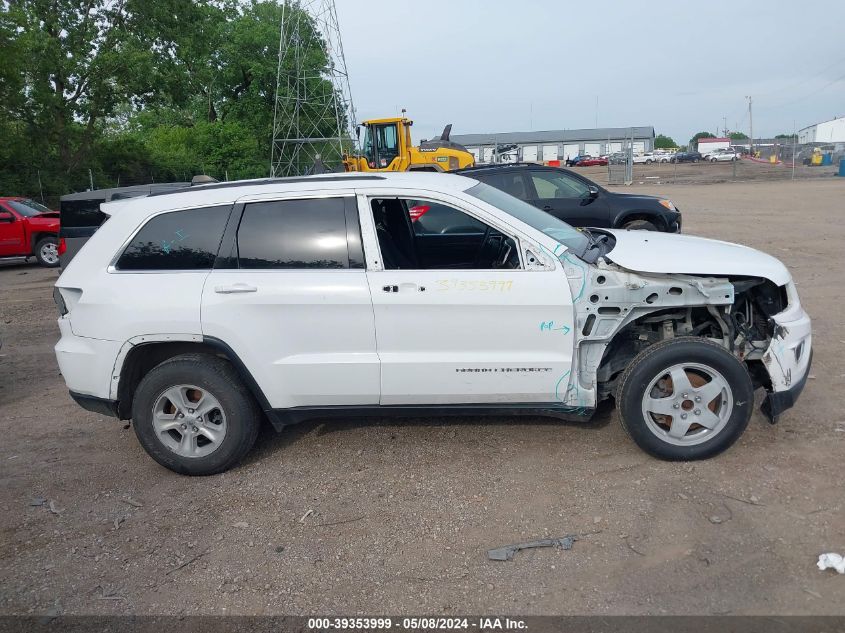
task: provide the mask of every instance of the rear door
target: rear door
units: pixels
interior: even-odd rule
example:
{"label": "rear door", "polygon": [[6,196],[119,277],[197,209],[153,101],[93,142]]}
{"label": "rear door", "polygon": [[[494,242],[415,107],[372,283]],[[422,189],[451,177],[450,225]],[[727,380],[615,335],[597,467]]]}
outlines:
{"label": "rear door", "polygon": [[214,337],[228,344],[247,366],[273,408],[378,404],[379,395],[379,367],[375,344],[373,309],[364,264],[356,204],[353,194],[343,195],[334,192],[322,195],[312,193],[278,198],[256,197],[240,200],[223,240],[220,254],[202,292],[202,336]]}
{"label": "rear door", "polygon": [[[367,260],[367,275],[372,295],[381,371],[381,405],[441,405],[507,403],[546,404],[563,402],[560,388],[571,369],[574,341],[572,300],[568,283],[556,260],[545,270],[526,270],[526,240],[503,225],[478,215],[477,208],[444,194],[381,191],[377,194],[358,196]],[[490,259],[472,249],[451,251],[448,260],[437,261],[425,252],[424,241],[414,257],[419,263],[415,269],[390,269],[382,250],[384,226],[373,218],[385,199],[405,201],[411,208],[422,199],[440,205],[439,222],[444,228],[478,226],[492,239],[490,251],[498,254]],[[510,268],[497,267],[492,260],[507,261]],[[448,229],[438,235],[449,237]]]}
{"label": "rear door", "polygon": [[532,204],[565,221],[574,226],[610,227],[610,221],[606,204],[600,197],[591,197],[589,185],[578,178],[563,171],[553,170],[528,170],[529,188],[533,191],[533,199],[527,200]]}

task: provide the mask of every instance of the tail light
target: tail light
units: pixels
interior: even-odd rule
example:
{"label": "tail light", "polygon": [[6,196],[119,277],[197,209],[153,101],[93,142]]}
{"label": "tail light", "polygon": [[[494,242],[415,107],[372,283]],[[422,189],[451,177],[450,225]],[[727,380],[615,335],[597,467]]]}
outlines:
{"label": "tail light", "polygon": [[59,239],[58,250],[58,255],[60,256],[65,254],[67,249],[65,238],[61,238]]}
{"label": "tail light", "polygon": [[423,215],[430,210],[431,207],[428,205],[417,205],[409,208],[409,214],[412,222],[417,221]]}
{"label": "tail light", "polygon": [[81,289],[77,288],[59,287],[54,287],[53,292],[53,298],[61,317],[70,313],[79,301],[83,293]]}
{"label": "tail light", "polygon": [[53,293],[53,298],[61,316],[65,316],[68,312],[68,310],[59,288],[54,286]]}

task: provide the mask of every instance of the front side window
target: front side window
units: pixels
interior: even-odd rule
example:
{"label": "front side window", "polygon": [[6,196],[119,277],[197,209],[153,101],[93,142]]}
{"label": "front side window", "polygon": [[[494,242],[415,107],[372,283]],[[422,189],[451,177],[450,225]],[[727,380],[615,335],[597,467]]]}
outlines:
{"label": "front side window", "polygon": [[551,237],[580,256],[590,247],[590,239],[584,234],[565,222],[542,210],[483,183],[479,183],[464,192],[487,203],[524,222],[533,228]]}
{"label": "front side window", "polygon": [[329,198],[301,199],[251,203],[245,206],[237,236],[239,267],[247,269],[341,269],[350,267],[344,198]]}
{"label": "front side window", "polygon": [[531,171],[530,175],[537,194],[538,199],[561,198],[584,198],[590,195],[588,186],[581,181],[575,178],[559,172]]}
{"label": "front side window", "polygon": [[374,126],[378,155],[378,163],[377,167],[382,168],[388,167],[393,160],[399,155],[397,128],[396,124],[381,125]]}
{"label": "front side window", "polygon": [[157,270],[206,270],[212,268],[222,237],[230,211],[230,205],[175,211],[161,214],[150,219],[132,240],[116,263],[116,269],[126,271]]}
{"label": "front side window", "polygon": [[476,270],[520,268],[520,260],[515,240],[461,210],[450,205],[429,200],[397,198],[376,198],[370,201],[384,270],[398,270],[467,269]]}

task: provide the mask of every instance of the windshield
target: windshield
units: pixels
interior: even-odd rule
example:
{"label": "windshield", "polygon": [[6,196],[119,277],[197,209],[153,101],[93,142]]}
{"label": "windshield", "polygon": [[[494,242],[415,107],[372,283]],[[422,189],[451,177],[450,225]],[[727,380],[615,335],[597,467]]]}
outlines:
{"label": "windshield", "polygon": [[568,224],[545,212],[502,191],[486,184],[480,183],[467,190],[466,193],[502,210],[554,239],[579,256],[583,255],[589,247],[591,243],[588,235],[574,228]]}
{"label": "windshield", "polygon": [[25,199],[23,200],[10,200],[6,202],[19,214],[26,217],[32,217],[42,213],[47,213],[52,211],[50,209],[30,199]]}

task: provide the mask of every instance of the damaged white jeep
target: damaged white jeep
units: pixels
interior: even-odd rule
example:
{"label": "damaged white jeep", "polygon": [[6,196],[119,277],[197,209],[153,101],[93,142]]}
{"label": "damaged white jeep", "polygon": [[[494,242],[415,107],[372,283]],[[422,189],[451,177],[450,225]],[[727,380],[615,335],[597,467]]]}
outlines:
{"label": "damaged white jeep", "polygon": [[278,429],[301,420],[334,416],[525,414],[587,419],[602,400],[614,398],[624,427],[640,448],[661,459],[686,460],[710,457],[730,447],[747,427],[757,387],[766,391],[762,409],[772,422],[795,402],[806,381],[811,359],[811,326],[787,269],[776,259],[746,247],[693,237],[640,231],[577,230],[534,207],[470,178],[444,174],[332,175],[213,184],[102,205],[109,218],[64,271],[53,293],[61,315],[57,359],[73,398],[86,409],[131,420],[140,443],[159,464],[184,474],[212,474],[231,468],[252,448],[264,418]]}

